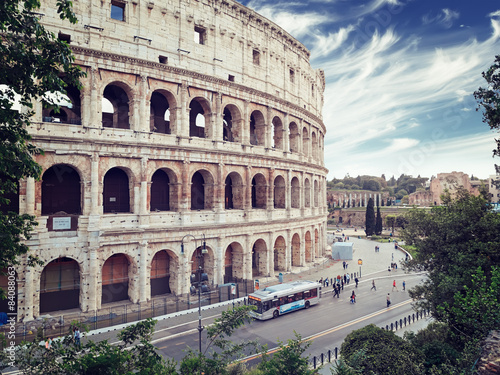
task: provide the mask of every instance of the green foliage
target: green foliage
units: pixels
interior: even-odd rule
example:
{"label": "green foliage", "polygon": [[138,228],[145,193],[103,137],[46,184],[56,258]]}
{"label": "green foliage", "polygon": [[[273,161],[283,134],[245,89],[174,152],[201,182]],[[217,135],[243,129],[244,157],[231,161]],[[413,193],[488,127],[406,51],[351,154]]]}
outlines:
{"label": "green foliage", "polygon": [[304,342],[299,334],[294,331],[295,339],[289,339],[286,345],[282,342],[278,340],[280,349],[271,356],[266,353],[264,353],[262,362],[257,367],[267,375],[309,375],[318,374],[317,370],[309,369],[308,361],[308,357],[303,357],[304,353],[310,345],[310,342]]}
{"label": "green foliage", "polygon": [[[494,62],[487,71],[482,73],[483,78],[487,81],[487,88],[480,88],[474,92],[474,97],[478,102],[478,106],[477,110],[483,108],[483,122],[487,123],[492,130],[500,131],[500,55],[497,55]],[[497,148],[493,150],[493,156],[500,156],[500,139],[496,139]],[[497,164],[496,167],[497,172],[500,172],[500,168]]]}
{"label": "green foliage", "polygon": [[381,235],[383,229],[381,213],[380,212],[380,207],[377,207],[377,213],[375,227],[374,231],[376,235]]}
{"label": "green foliage", "polygon": [[406,190],[402,189],[398,190],[400,191],[397,191],[396,195],[396,199],[402,199],[403,197],[408,195],[408,192]]}
{"label": "green foliage", "polygon": [[394,228],[396,221],[396,215],[388,215],[385,217],[386,225],[387,226],[392,228],[392,233],[394,233]]}
{"label": "green foliage", "polygon": [[[417,300],[417,307],[430,308],[435,319],[449,323],[451,328],[458,328],[459,311],[453,309],[456,305],[456,294],[473,299],[478,298],[482,295],[489,295],[487,290],[478,290],[479,294],[475,295],[472,291],[482,285],[489,289],[496,281],[493,277],[494,266],[500,265],[500,215],[492,212],[483,196],[476,197],[460,189],[455,200],[448,199],[444,206],[433,207],[430,211],[415,208],[409,211],[406,217],[408,222],[401,235],[407,244],[416,246],[415,258],[409,262],[409,269],[426,269],[429,277],[420,285],[410,290],[410,296]],[[477,274],[478,266],[484,272],[484,276]],[[470,308],[474,305],[465,304]]]}
{"label": "green foliage", "polygon": [[[72,65],[74,59],[69,46],[43,27],[40,23],[36,12],[40,5],[40,0],[3,0],[0,13],[0,31],[2,38],[0,45],[0,71],[1,83],[7,86],[0,96],[0,231],[1,235],[0,246],[0,269],[19,264],[19,256],[28,253],[28,248],[21,240],[30,238],[30,232],[36,224],[35,218],[28,215],[19,215],[13,212],[6,213],[6,206],[10,203],[7,194],[17,193],[17,183],[21,178],[29,177],[40,178],[41,167],[34,161],[33,156],[43,151],[31,144],[31,138],[27,130],[33,115],[33,101],[41,100],[45,106],[51,105],[43,96],[48,92],[63,92],[68,83],[80,87],[79,79],[83,74],[78,67]],[[62,19],[76,24],[76,19],[71,9],[71,2],[67,0],[58,0],[56,9]],[[38,264],[36,257],[28,256],[28,265]],[[17,108],[18,103],[24,108],[21,112]],[[0,297],[4,294],[0,288]]]}
{"label": "green foliage", "polygon": [[[341,354],[348,365],[362,371],[363,374],[399,375],[400,374],[420,374],[423,367],[423,356],[408,342],[394,334],[392,331],[386,331],[372,324],[354,331],[347,335],[341,346]],[[364,351],[364,356],[360,360],[359,351]]]}
{"label": "green foliage", "polygon": [[365,220],[365,232],[367,236],[370,236],[374,234],[375,230],[375,226],[376,222],[374,208],[374,203],[372,198],[369,198],[366,209]]}

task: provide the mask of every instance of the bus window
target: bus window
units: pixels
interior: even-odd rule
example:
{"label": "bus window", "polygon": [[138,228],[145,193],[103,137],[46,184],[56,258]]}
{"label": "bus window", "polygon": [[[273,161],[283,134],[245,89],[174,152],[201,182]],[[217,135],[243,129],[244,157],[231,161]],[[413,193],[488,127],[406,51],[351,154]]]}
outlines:
{"label": "bus window", "polygon": [[262,311],[264,312],[268,310],[269,310],[270,305],[271,301],[266,301],[262,303]]}
{"label": "bus window", "polygon": [[299,292],[295,294],[295,301],[299,301],[303,299],[303,293],[301,292]]}
{"label": "bus window", "polygon": [[310,292],[311,293],[311,297],[317,297],[317,289],[315,288],[316,289],[311,289]]}
{"label": "bus window", "polygon": [[288,298],[286,297],[281,297],[279,300],[280,304],[281,305],[279,306],[284,305],[288,303]]}
{"label": "bus window", "polygon": [[272,307],[279,307],[280,305],[280,301],[278,300],[273,300],[272,303]]}
{"label": "bus window", "polygon": [[304,299],[307,299],[311,297],[311,292],[309,291],[305,291],[304,294]]}

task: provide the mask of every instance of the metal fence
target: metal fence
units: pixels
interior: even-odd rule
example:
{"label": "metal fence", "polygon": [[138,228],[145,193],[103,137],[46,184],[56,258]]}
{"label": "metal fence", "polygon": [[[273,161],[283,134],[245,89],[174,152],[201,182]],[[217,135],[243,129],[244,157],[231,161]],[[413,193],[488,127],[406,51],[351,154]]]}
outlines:
{"label": "metal fence", "polygon": [[[430,315],[430,310],[423,310],[409,315],[402,318],[381,328],[381,329],[385,330],[396,331],[399,329],[403,328],[412,323]],[[334,349],[330,349],[317,355],[310,357],[310,366],[315,369],[327,363],[338,360],[339,352],[339,348],[335,347]]]}
{"label": "metal fence", "polygon": [[[75,322],[82,323],[92,330],[133,322],[179,312],[191,309],[198,308],[198,294],[179,296],[168,295],[162,298],[157,297],[147,302],[134,304],[130,303],[120,305],[115,303],[111,306],[102,308],[93,314],[88,314],[80,312],[52,316],[25,323],[16,323],[15,328],[15,344],[19,344],[23,341],[33,341],[37,335],[37,331],[41,330],[45,337],[55,337],[68,334]],[[213,287],[211,292],[201,295],[201,305],[206,306],[246,296],[254,291],[253,280],[241,280],[236,282]],[[0,327],[0,334],[12,334],[14,328],[8,324]],[[236,294],[231,294],[232,285],[236,286]],[[0,350],[4,344],[0,339]]]}

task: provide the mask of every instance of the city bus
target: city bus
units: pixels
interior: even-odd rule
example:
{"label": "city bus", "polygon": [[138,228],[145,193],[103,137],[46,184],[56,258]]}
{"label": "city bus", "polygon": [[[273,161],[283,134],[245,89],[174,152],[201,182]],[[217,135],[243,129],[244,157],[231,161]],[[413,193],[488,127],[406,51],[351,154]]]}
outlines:
{"label": "city bus", "polygon": [[249,305],[255,306],[255,310],[250,313],[255,319],[264,320],[275,318],[283,314],[304,308],[306,309],[319,302],[321,285],[319,282],[309,281],[297,281],[270,286],[264,289],[256,291],[248,296],[248,301]]}

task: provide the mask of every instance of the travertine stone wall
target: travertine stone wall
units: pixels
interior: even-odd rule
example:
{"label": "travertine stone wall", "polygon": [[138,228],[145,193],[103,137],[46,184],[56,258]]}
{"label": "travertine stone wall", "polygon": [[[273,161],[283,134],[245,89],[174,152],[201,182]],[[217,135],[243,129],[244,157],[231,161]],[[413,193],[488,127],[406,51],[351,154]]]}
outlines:
{"label": "travertine stone wall", "polygon": [[[103,267],[113,254],[123,254],[127,261],[128,298],[132,304],[152,299],[153,257],[163,251],[167,254],[169,292],[178,295],[187,293],[196,250],[205,242],[204,267],[212,284],[221,284],[230,279],[253,279],[300,267],[325,254],[326,236],[326,170],[323,160],[325,128],[321,114],[325,81],[323,71],[310,68],[308,50],[277,25],[237,2],[184,0],[157,2],[137,0],[124,1],[92,0],[73,2],[79,23],[74,26],[60,20],[55,11],[55,0],[43,1],[41,22],[70,43],[78,65],[86,72],[82,89],[73,91],[72,106],[62,107],[68,118],[38,108],[34,127],[30,130],[37,145],[46,151],[37,158],[45,173],[55,171],[60,183],[65,184],[66,172],[76,171],[81,186],[77,192],[82,212],[71,215],[67,212],[47,213],[49,184],[31,179],[20,182],[20,211],[37,215],[39,224],[28,244],[45,264],[31,269],[19,268],[19,318],[27,320],[40,316],[41,279],[49,264],[60,257],[77,261],[79,272],[79,307],[83,313],[93,313],[103,307]],[[106,205],[120,199],[106,195],[111,188],[105,177],[113,169],[125,174],[126,209],[106,212]],[[169,204],[168,209],[154,209],[153,179],[157,171],[163,171],[169,180],[164,186]],[[58,229],[53,218],[71,217],[66,228]],[[111,18],[112,5],[123,12],[123,21]],[[202,200],[202,208],[192,208],[194,198]],[[112,109],[106,109],[103,98],[111,101]],[[61,201],[68,199],[64,190],[60,193]]]}

